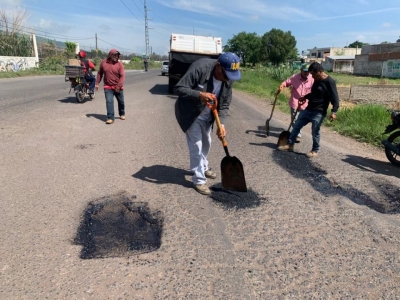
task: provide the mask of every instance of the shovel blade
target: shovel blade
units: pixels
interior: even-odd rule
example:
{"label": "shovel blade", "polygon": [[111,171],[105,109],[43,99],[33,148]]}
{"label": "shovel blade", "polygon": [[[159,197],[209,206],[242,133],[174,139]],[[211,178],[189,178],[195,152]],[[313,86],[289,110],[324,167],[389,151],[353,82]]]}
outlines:
{"label": "shovel blade", "polygon": [[279,146],[283,146],[287,144],[288,142],[289,137],[290,135],[290,131],[283,131],[279,136],[277,144],[278,148]]}
{"label": "shovel blade", "polygon": [[221,162],[221,176],[222,186],[224,189],[236,191],[241,192],[247,192],[247,188],[244,173],[243,166],[239,159],[234,156],[233,157],[229,156],[225,156]]}
{"label": "shovel blade", "polygon": [[269,122],[270,120],[269,119],[267,120],[266,121],[265,127],[266,135],[269,136],[270,129]]}

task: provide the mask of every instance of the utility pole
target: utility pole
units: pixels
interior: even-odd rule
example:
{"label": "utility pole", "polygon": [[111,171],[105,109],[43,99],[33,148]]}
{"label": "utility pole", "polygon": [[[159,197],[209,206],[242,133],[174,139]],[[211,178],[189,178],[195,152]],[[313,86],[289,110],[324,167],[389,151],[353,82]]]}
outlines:
{"label": "utility pole", "polygon": [[95,47],[96,57],[97,59],[98,50],[97,37],[97,33],[95,33]]}
{"label": "utility pole", "polygon": [[145,18],[145,47],[146,58],[148,57],[149,49],[149,41],[148,26],[147,7],[147,2],[148,1],[144,0],[144,4]]}

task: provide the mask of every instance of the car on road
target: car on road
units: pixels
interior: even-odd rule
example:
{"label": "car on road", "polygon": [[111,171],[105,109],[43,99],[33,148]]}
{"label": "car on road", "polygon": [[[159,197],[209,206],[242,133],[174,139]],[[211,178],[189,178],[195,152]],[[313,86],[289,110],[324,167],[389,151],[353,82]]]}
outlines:
{"label": "car on road", "polygon": [[161,71],[161,75],[163,76],[167,74],[168,74],[169,70],[169,62],[168,60],[164,60],[163,62],[162,60]]}

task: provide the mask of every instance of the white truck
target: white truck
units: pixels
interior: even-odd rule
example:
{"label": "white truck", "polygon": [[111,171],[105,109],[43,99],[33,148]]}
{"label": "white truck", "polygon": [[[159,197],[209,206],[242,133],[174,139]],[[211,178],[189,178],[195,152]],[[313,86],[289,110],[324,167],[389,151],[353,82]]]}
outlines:
{"label": "white truck", "polygon": [[218,58],[222,51],[222,39],[219,37],[215,37],[191,35],[178,34],[172,33],[170,41],[169,64],[169,93],[173,94],[173,89],[182,76],[186,73],[191,64],[196,60],[203,57],[214,58]]}

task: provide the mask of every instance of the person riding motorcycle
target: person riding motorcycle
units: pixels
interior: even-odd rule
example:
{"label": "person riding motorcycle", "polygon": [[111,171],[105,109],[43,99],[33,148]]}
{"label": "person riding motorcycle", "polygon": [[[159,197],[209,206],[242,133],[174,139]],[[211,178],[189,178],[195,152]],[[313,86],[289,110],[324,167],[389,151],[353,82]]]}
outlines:
{"label": "person riding motorcycle", "polygon": [[86,58],[86,52],[82,50],[80,50],[78,54],[81,66],[83,66],[83,68],[85,79],[89,84],[89,93],[93,94],[94,92],[95,86],[95,82],[96,78],[95,77],[91,72],[95,70],[95,64]]}

